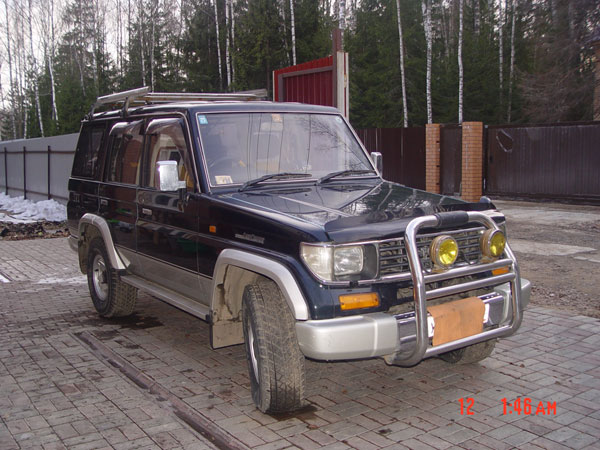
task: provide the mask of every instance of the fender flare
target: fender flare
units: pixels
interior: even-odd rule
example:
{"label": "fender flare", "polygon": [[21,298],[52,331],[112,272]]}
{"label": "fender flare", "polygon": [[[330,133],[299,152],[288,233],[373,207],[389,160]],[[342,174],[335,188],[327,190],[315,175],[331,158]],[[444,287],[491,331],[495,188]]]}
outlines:
{"label": "fender flare", "polygon": [[213,280],[211,307],[211,311],[214,311],[215,306],[214,302],[218,297],[217,290],[219,285],[223,283],[226,272],[227,266],[233,266],[248,270],[259,274],[271,279],[277,284],[285,299],[293,315],[296,320],[308,320],[310,317],[306,301],[295,279],[289,270],[283,264],[272,259],[244,251],[232,249],[225,249],[220,253],[215,266]]}
{"label": "fender flare", "polygon": [[90,213],[85,213],[79,221],[78,229],[79,233],[79,246],[81,246],[82,238],[85,235],[84,230],[86,226],[92,226],[98,230],[104,242],[111,265],[115,270],[125,270],[128,265],[116,251],[109,226],[105,219],[97,215]]}

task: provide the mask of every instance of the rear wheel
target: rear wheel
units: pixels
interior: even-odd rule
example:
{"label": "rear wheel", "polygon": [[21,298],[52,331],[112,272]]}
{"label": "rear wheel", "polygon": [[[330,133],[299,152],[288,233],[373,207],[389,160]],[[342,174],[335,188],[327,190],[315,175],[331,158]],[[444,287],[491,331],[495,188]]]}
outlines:
{"label": "rear wheel", "polygon": [[466,347],[458,349],[445,353],[439,355],[440,358],[447,362],[454,364],[467,364],[479,362],[489,357],[495,348],[496,339],[486,341],[482,342]]}
{"label": "rear wheel", "polygon": [[88,285],[94,306],[98,313],[103,317],[113,317],[126,316],[131,314],[135,306],[137,295],[137,289],[121,281],[116,272],[110,265],[106,249],[102,238],[96,238],[89,244],[87,270]]}
{"label": "rear wheel", "polygon": [[262,412],[273,413],[292,411],[303,406],[305,380],[304,357],[299,348],[295,328],[295,321],[277,286],[271,282],[260,282],[246,287],[243,296],[242,314],[244,335],[251,385],[252,396],[256,405]]}

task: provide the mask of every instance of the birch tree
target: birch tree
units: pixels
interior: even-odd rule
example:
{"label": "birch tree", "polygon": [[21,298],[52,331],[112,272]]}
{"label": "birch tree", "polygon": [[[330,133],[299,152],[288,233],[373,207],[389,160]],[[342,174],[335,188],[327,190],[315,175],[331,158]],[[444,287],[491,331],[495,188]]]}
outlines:
{"label": "birch tree", "polygon": [[225,5],[226,33],[225,31],[226,36],[225,57],[226,61],[227,83],[228,88],[231,84],[231,74],[230,51],[230,15],[229,0],[225,0]]}
{"label": "birch tree", "polygon": [[289,0],[290,12],[291,28],[292,50],[292,58],[293,56],[292,64],[295,65],[297,64],[296,51],[296,44],[295,25],[294,4],[293,0]]}
{"label": "birch tree", "polygon": [[515,22],[516,8],[515,6],[516,0],[511,0],[511,10],[512,15],[511,20],[511,36],[510,43],[511,47],[510,54],[510,64],[508,86],[508,94],[507,119],[508,124],[511,120],[512,99],[513,83],[514,70],[515,48]]}
{"label": "birch tree", "polygon": [[463,83],[464,79],[463,70],[463,60],[462,56],[463,44],[463,0],[458,0],[459,4],[459,24],[458,47],[458,62],[459,78],[458,101],[458,122],[461,123],[463,122]]}
{"label": "birch tree", "polygon": [[426,41],[426,93],[427,115],[427,123],[433,123],[432,114],[431,82],[432,56],[432,36],[431,13],[431,0],[422,0],[421,4],[424,22],[424,26]]}
{"label": "birch tree", "polygon": [[30,75],[33,79],[34,97],[35,97],[36,109],[41,136],[44,137],[44,131],[43,122],[40,104],[40,98],[39,94],[38,83],[36,79],[37,75],[37,61],[33,44],[33,15],[32,0],[28,0],[28,24],[29,32],[30,54],[29,56],[30,60]]}
{"label": "birch tree", "polygon": [[15,112],[16,107],[14,87],[13,72],[13,60],[11,48],[11,38],[10,25],[11,19],[9,14],[8,5],[8,0],[4,0],[5,12],[6,16],[6,26],[7,54],[9,66],[9,90],[8,94],[10,98],[11,105],[10,109],[10,113],[12,129],[12,139],[16,139],[17,135],[16,121]]}
{"label": "birch tree", "polygon": [[503,81],[503,71],[504,59],[503,52],[504,54],[503,43],[503,35],[504,15],[503,0],[499,0],[499,9],[498,26],[499,58],[499,101],[502,106]]}
{"label": "birch tree", "polygon": [[219,26],[218,9],[217,4],[218,0],[214,0],[214,12],[216,32],[217,55],[218,63],[219,82],[221,89],[223,86],[223,78],[222,74],[221,55],[220,37]]}
{"label": "birch tree", "polygon": [[396,0],[397,12],[397,17],[399,40],[399,51],[400,63],[401,83],[402,94],[403,110],[403,126],[406,128],[408,125],[408,116],[407,103],[406,88],[405,73],[404,52],[404,48],[401,15],[400,0]]}

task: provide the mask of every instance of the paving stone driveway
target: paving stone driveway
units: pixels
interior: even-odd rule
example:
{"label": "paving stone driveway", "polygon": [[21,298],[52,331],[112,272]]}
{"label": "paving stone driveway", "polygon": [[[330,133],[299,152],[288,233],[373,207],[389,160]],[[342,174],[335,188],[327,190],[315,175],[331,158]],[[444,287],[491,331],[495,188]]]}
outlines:
{"label": "paving stone driveway", "polygon": [[[252,404],[243,346],[214,350],[209,348],[208,324],[142,294],[132,318],[111,321],[98,318],[93,309],[84,277],[78,272],[76,258],[64,239],[45,240],[0,242],[0,274],[12,281],[0,284],[0,448],[209,448],[211,444],[176,416],[166,400],[139,387],[116,368],[99,359],[77,335],[85,331],[215,425],[241,446],[264,448],[380,448],[600,448],[600,320],[579,316],[564,316],[550,309],[534,308],[526,312],[519,334],[500,342],[491,358],[478,365],[453,366],[433,358],[413,368],[387,367],[382,360],[333,363],[307,362],[308,408],[295,415],[273,417],[259,413]],[[511,403],[520,397],[522,409],[527,398],[533,406],[529,414],[503,407],[502,398]],[[537,408],[542,401],[544,414]],[[551,406],[556,401],[556,414]]]}

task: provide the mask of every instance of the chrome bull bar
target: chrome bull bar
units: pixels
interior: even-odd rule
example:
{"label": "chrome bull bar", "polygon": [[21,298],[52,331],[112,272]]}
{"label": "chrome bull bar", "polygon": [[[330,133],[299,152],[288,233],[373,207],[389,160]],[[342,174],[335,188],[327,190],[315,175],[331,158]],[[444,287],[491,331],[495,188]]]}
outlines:
{"label": "chrome bull bar", "polygon": [[[499,229],[495,222],[489,217],[479,212],[462,212],[458,214],[451,212],[420,217],[413,220],[408,224],[405,234],[405,242],[414,289],[416,332],[416,341],[412,351],[405,353],[401,349],[396,353],[385,358],[389,363],[404,366],[415,365],[425,358],[494,338],[508,336],[514,333],[519,327],[522,321],[521,300],[521,282],[519,268],[514,254],[507,243],[505,250],[506,258],[490,263],[450,269],[442,273],[430,274],[424,273],[418,253],[416,236],[420,228],[425,227],[433,228],[450,224],[457,226],[472,222],[479,222],[488,228]],[[469,290],[498,285],[509,281],[511,290],[512,316],[507,324],[501,325],[508,320],[509,308],[507,302],[504,307],[501,324],[498,328],[429,348],[427,300],[455,294]],[[512,269],[509,273],[427,291],[426,285],[430,283],[483,272],[508,266]]]}

